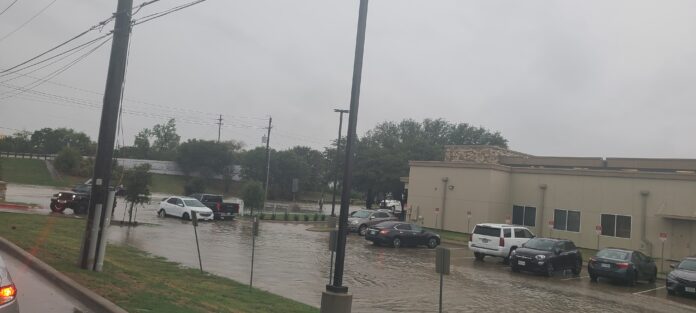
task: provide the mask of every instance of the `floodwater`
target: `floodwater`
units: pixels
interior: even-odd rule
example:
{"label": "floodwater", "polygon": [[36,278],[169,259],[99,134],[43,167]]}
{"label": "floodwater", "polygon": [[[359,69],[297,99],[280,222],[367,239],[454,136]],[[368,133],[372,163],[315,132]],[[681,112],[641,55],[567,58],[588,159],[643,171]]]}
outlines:
{"label": "floodwater", "polygon": [[[634,288],[602,280],[598,283],[591,283],[585,271],[578,277],[559,272],[552,278],[526,273],[513,273],[497,259],[487,257],[485,262],[474,262],[472,253],[465,247],[452,246],[451,275],[444,276],[443,311],[450,312],[527,310],[541,312],[696,312],[696,299],[667,296],[663,280],[654,284],[640,283]],[[407,248],[397,249],[373,246],[353,233],[348,238],[345,264],[344,283],[353,295],[353,312],[438,312],[439,278],[434,269],[435,251],[425,248]],[[307,231],[313,224],[302,224],[275,222],[262,222],[256,240],[254,286],[314,306],[320,306],[321,294],[329,280],[330,253],[328,249],[328,233]],[[199,267],[192,224],[175,218],[160,218],[156,216],[157,204],[153,204],[138,209],[136,220],[144,224],[130,228],[113,225],[110,229],[109,239],[111,243],[131,245],[158,256],[162,256],[190,267]],[[246,220],[201,222],[198,228],[203,267],[206,271],[245,283],[249,282],[251,255],[251,224]],[[115,212],[115,220],[125,217],[122,203]]]}

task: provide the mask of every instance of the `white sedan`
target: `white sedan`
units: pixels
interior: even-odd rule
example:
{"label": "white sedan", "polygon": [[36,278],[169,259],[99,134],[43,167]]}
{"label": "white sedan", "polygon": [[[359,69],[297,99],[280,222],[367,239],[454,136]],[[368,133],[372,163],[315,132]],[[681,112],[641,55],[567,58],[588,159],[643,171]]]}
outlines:
{"label": "white sedan", "polygon": [[214,216],[212,210],[196,199],[188,197],[177,197],[175,196],[164,199],[160,204],[160,210],[157,212],[159,217],[172,216],[179,217],[185,220],[190,220],[193,212],[195,211],[199,220],[213,220]]}

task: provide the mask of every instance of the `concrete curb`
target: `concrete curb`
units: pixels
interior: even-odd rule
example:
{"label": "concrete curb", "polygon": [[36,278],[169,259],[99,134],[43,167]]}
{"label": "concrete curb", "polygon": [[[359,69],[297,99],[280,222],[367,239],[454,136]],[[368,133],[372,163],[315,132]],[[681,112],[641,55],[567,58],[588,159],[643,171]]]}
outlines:
{"label": "concrete curb", "polygon": [[0,249],[10,254],[30,267],[44,277],[72,296],[81,301],[89,308],[96,312],[113,313],[128,313],[127,311],[94,292],[79,284],[73,280],[22,249],[13,243],[0,236]]}
{"label": "concrete curb", "polygon": [[441,243],[443,243],[460,246],[467,247],[468,247],[468,242],[457,241],[453,240],[441,239]]}

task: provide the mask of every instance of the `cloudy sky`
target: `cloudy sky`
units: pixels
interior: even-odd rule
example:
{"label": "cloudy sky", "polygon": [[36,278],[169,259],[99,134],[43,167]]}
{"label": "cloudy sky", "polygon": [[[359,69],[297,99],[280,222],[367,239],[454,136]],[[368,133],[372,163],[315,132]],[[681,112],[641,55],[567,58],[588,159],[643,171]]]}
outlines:
{"label": "cloudy sky", "polygon": [[[681,1],[562,1],[372,0],[369,7],[362,90],[358,127],[359,135],[385,120],[444,118],[452,122],[464,122],[502,132],[514,150],[538,155],[696,158],[696,105],[696,1]],[[321,148],[336,136],[338,115],[332,109],[349,107],[358,0],[255,0],[251,1],[209,0],[198,5],[134,27],[133,31],[124,102],[122,143],[130,144],[137,131],[174,117],[182,138],[217,139],[216,116],[223,114],[222,138],[241,140],[249,147],[259,145],[269,115],[273,117],[272,145],[279,149],[301,144]],[[21,71],[28,76],[0,75],[0,133],[11,133],[16,129],[32,130],[43,127],[72,127],[96,138],[110,46],[110,42],[48,81],[36,86],[36,78],[46,77],[95,47],[91,46],[40,70],[32,71],[50,62]],[[94,0],[20,0],[0,17],[0,68],[7,69],[77,34],[112,14],[116,1]],[[135,19],[188,2],[184,0],[162,0],[140,10]],[[71,47],[101,35],[113,28],[113,23],[93,32]],[[19,27],[48,5],[52,4],[28,24]],[[1,11],[14,0],[0,0]],[[18,86],[29,90],[18,94]]]}

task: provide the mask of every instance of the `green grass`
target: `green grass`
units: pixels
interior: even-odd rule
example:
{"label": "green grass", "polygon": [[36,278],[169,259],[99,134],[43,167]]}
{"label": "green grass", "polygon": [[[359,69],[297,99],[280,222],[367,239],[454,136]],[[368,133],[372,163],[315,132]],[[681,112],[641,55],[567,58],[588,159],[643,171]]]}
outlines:
{"label": "green grass", "polygon": [[429,228],[424,227],[424,229],[426,229],[434,232],[439,234],[443,240],[453,241],[464,244],[469,242],[469,234],[451,231]]}
{"label": "green grass", "polygon": [[43,160],[34,159],[2,158],[2,162],[0,164],[2,166],[3,180],[7,182],[25,184],[55,186],[66,186],[66,182],[53,180]]}
{"label": "green grass", "polygon": [[270,293],[256,289],[249,291],[248,286],[229,279],[208,274],[203,274],[197,269],[183,268],[178,264],[159,257],[154,257],[129,246],[108,245],[103,272],[99,273],[81,270],[75,264],[78,257],[82,233],[85,225],[83,220],[27,214],[0,213],[0,235],[11,241],[81,284],[110,300],[130,312],[160,312],[164,313],[197,312],[319,312],[316,308]]}
{"label": "green grass", "polygon": [[181,176],[158,174],[152,174],[151,192],[154,192],[170,194],[181,195],[184,193],[185,177]]}

